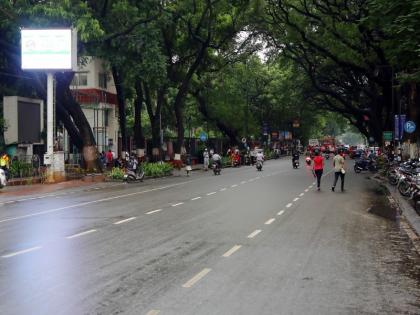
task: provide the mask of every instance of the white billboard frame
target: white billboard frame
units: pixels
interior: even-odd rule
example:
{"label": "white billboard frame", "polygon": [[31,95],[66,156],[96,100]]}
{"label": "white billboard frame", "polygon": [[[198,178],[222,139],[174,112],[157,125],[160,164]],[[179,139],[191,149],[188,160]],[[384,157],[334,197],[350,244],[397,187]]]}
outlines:
{"label": "white billboard frame", "polygon": [[76,29],[70,28],[21,28],[21,66],[22,70],[27,71],[61,72],[77,70],[77,33]]}

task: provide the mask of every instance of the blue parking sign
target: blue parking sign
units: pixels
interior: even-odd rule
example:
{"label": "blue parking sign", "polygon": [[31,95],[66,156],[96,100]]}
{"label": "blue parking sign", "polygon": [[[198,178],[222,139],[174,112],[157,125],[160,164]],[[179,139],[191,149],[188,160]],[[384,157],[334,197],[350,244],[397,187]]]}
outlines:
{"label": "blue parking sign", "polygon": [[416,130],[416,126],[415,122],[411,121],[406,121],[404,125],[404,131],[408,133],[412,133]]}

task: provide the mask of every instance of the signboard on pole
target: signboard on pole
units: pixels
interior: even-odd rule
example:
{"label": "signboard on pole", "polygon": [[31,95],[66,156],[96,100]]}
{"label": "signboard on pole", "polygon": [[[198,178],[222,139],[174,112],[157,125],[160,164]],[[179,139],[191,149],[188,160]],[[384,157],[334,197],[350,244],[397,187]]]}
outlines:
{"label": "signboard on pole", "polygon": [[384,131],[383,134],[383,140],[386,141],[392,141],[392,131]]}
{"label": "signboard on pole", "polygon": [[21,29],[21,68],[24,70],[55,70],[68,71],[75,70],[77,66],[77,35],[73,29]]}
{"label": "signboard on pole", "polygon": [[308,142],[309,146],[315,147],[313,146],[319,146],[319,142],[318,139],[309,139],[309,144]]}

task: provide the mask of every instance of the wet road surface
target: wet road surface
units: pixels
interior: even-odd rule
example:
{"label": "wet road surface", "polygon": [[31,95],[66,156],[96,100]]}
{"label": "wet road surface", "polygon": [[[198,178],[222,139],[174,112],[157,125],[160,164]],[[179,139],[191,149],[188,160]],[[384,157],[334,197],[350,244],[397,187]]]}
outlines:
{"label": "wet road surface", "polygon": [[262,173],[251,167],[223,170],[221,177],[202,172],[195,172],[189,177],[175,177],[134,184],[103,184],[88,190],[67,190],[41,198],[0,201],[0,314],[244,314],[420,314],[420,261],[404,231],[396,223],[366,212],[375,201],[369,189],[375,183],[350,171],[346,175],[346,192],[331,192],[332,173],[324,177],[321,192],[316,191],[311,173],[304,168],[293,170],[290,161],[280,160],[266,162]]}

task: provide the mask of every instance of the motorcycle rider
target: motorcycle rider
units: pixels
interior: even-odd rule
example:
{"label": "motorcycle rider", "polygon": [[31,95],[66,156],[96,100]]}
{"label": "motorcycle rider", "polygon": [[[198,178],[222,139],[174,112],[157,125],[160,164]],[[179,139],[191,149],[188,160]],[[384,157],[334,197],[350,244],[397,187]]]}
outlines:
{"label": "motorcycle rider", "polygon": [[127,152],[127,159],[128,165],[127,165],[129,169],[133,171],[137,174],[138,166],[138,162],[137,158],[136,158],[134,153],[130,156]]}
{"label": "motorcycle rider", "polygon": [[215,152],[214,152],[212,156],[211,156],[213,163],[215,163],[219,169],[220,167],[221,169],[222,164],[221,163],[221,156]]}
{"label": "motorcycle rider", "polygon": [[262,151],[263,150],[261,150],[257,152],[256,157],[256,161],[259,162],[263,163],[264,161],[264,155]]}
{"label": "motorcycle rider", "polygon": [[294,150],[292,156],[292,166],[294,166],[295,161],[299,161],[299,151],[295,150]]}
{"label": "motorcycle rider", "polygon": [[10,161],[10,159],[6,153],[5,153],[1,155],[0,160],[0,168],[2,168],[4,170],[6,178],[8,178],[8,172]]}

